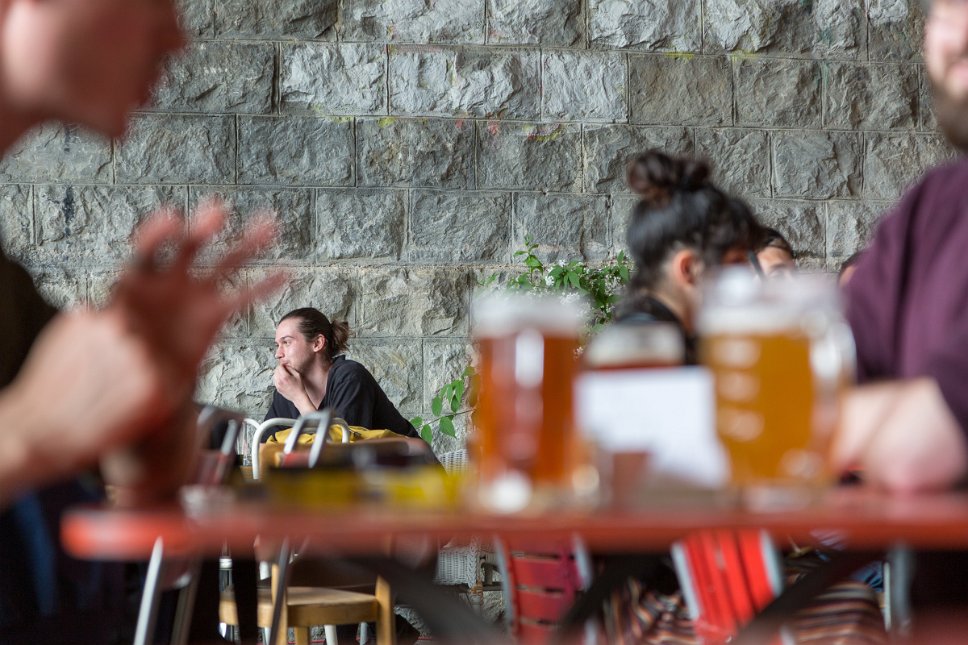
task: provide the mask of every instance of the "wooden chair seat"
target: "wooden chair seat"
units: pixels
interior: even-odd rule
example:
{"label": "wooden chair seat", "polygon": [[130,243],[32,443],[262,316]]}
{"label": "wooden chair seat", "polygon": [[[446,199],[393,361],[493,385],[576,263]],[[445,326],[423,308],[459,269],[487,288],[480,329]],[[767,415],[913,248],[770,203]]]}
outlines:
{"label": "wooden chair seat", "polygon": [[[329,588],[291,586],[286,590],[287,598],[287,624],[292,627],[306,627],[331,624],[335,625],[352,624],[363,622],[376,622],[379,616],[379,603],[374,595]],[[270,589],[259,589],[257,621],[260,627],[268,627],[271,621],[272,607]],[[219,610],[221,620],[228,624],[237,624],[237,614],[233,594],[227,592],[222,594]]]}

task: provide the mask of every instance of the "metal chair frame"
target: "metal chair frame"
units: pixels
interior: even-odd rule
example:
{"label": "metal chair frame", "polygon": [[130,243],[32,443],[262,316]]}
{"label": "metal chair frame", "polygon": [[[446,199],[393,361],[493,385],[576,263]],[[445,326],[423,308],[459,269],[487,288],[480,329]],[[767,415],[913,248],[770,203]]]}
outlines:
{"label": "metal chair frame", "polygon": [[[200,560],[196,558],[187,561],[165,562],[165,550],[163,541],[159,538],[155,542],[149,562],[136,625],[134,645],[148,645],[152,642],[155,630],[165,570],[176,566],[185,570],[173,587],[181,588],[171,638],[172,645],[184,645],[187,641],[197,587]],[[244,422],[240,414],[207,405],[199,414],[197,423],[200,433],[210,431],[218,422],[228,422],[228,427],[219,451],[220,458],[212,465],[203,469],[198,475],[198,485],[215,485],[224,481],[228,472],[229,458],[234,456],[236,443]]]}

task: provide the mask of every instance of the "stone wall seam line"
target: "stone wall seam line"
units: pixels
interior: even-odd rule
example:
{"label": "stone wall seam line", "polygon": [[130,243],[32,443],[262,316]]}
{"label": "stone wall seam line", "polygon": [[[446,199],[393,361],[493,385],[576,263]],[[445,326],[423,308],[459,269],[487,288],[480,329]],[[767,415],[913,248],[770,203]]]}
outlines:
{"label": "stone wall seam line", "polygon": [[490,44],[490,23],[489,6],[490,0],[483,0],[483,12],[484,22],[483,26],[484,32],[483,45],[486,46]]}
{"label": "stone wall seam line", "polygon": [[739,98],[736,88],[737,84],[738,64],[729,57],[726,58],[730,73],[730,84],[731,112],[732,124],[738,127],[740,122],[739,115],[739,106],[738,108]]}
{"label": "stone wall seam line", "polygon": [[274,57],[275,55],[273,74],[274,76],[272,86],[272,101],[274,109],[272,113],[278,115],[282,115],[281,106],[281,90],[280,85],[281,81],[282,47],[281,43],[277,42],[274,45]]}
{"label": "stone wall seam line", "polygon": [[705,53],[706,48],[705,35],[705,4],[707,0],[699,0],[700,21],[699,42],[699,49],[700,53]]}
{"label": "stone wall seam line", "polygon": [[241,134],[240,121],[240,116],[236,115],[234,119],[234,137],[235,141],[234,168],[234,184],[239,185],[240,169],[240,158],[241,151],[240,138]]}
{"label": "stone wall seam line", "polygon": [[385,56],[385,89],[386,93],[385,104],[385,113],[388,117],[391,114],[390,105],[391,107],[390,80],[391,75],[390,70],[390,45],[388,44],[384,46]]}
{"label": "stone wall seam line", "polygon": [[[871,62],[870,41],[870,37],[871,25],[870,20],[869,11],[867,11],[865,6],[864,16],[865,28],[866,28],[865,49],[866,60]],[[865,5],[867,4],[865,1]]]}
{"label": "stone wall seam line", "polygon": [[830,200],[826,200],[823,205],[823,210],[824,216],[823,220],[824,224],[823,247],[823,255],[825,264],[830,262],[831,258],[829,253],[830,243]]}
{"label": "stone wall seam line", "polygon": [[406,203],[404,213],[404,232],[403,247],[400,253],[401,260],[406,257],[408,263],[413,263],[414,255],[414,248],[412,228],[412,221],[413,201],[414,197],[412,187],[406,188]]}

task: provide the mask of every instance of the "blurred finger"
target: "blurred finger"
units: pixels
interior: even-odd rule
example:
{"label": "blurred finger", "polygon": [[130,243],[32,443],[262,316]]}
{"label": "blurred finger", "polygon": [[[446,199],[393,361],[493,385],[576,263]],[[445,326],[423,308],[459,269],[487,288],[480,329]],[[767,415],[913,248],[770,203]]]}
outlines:
{"label": "blurred finger", "polygon": [[[269,295],[277,291],[289,282],[291,276],[286,272],[280,271],[272,274],[254,285],[226,297],[224,303],[230,315],[242,310],[256,302],[262,300]],[[281,363],[280,367],[286,368]]]}
{"label": "blurred finger", "polygon": [[179,212],[173,208],[165,207],[149,217],[135,232],[133,242],[134,254],[130,263],[134,270],[140,272],[146,272],[153,271],[156,267],[158,251],[166,244],[172,242],[180,236],[183,226],[183,222]]}
{"label": "blurred finger", "polygon": [[253,217],[251,223],[246,228],[238,242],[220,259],[215,268],[213,274],[219,276],[244,265],[274,242],[277,232],[277,227],[272,213],[266,212]]}
{"label": "blurred finger", "polygon": [[175,271],[186,272],[193,264],[201,248],[224,229],[228,215],[226,206],[220,198],[214,196],[206,199],[199,204],[187,233],[181,243],[173,267]]}

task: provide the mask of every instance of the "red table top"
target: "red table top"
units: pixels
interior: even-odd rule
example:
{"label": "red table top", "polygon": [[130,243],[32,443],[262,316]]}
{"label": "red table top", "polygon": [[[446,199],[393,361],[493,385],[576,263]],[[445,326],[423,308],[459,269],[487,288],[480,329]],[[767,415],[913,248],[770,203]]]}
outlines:
{"label": "red table top", "polygon": [[637,552],[663,549],[692,530],[707,529],[762,528],[782,540],[788,537],[805,544],[816,540],[821,532],[835,531],[845,544],[858,548],[879,548],[901,541],[915,547],[968,549],[968,494],[960,493],[899,497],[859,489],[831,491],[821,501],[801,509],[768,512],[750,511],[733,504],[692,496],[675,502],[645,503],[634,509],[562,510],[537,514],[499,515],[474,511],[442,512],[369,508],[336,510],[284,508],[263,502],[231,502],[213,510],[187,515],[179,505],[138,510],[83,506],[69,511],[62,523],[62,540],[68,551],[78,557],[92,559],[147,559],[156,538],[163,538],[168,552],[218,553],[224,544],[240,550],[250,549],[256,536],[268,541],[313,539],[313,544],[330,553],[375,553],[386,547],[388,537],[429,536],[444,539],[501,536],[509,540],[546,540],[580,536],[591,550],[598,552]]}

